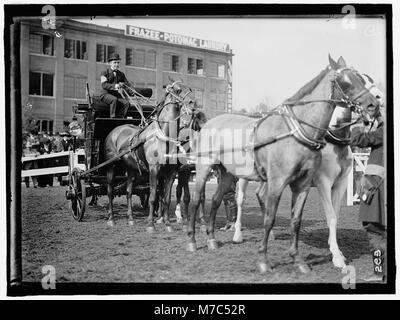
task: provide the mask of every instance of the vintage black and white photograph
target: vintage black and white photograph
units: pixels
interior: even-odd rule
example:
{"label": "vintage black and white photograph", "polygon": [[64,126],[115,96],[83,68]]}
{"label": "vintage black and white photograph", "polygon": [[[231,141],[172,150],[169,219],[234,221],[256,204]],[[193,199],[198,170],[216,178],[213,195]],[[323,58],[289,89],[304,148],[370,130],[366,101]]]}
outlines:
{"label": "vintage black and white photograph", "polygon": [[97,286],[107,293],[185,294],[190,293],[258,293],[262,294],[315,292],[349,294],[360,291],[371,293],[394,293],[395,275],[394,226],[392,5],[388,4],[227,5],[121,5],[94,4],[82,5],[43,4],[39,5],[10,4],[5,6],[6,95],[6,122],[8,191],[7,218],[7,286],[11,295],[43,295],[60,292],[70,294],[96,294]]}

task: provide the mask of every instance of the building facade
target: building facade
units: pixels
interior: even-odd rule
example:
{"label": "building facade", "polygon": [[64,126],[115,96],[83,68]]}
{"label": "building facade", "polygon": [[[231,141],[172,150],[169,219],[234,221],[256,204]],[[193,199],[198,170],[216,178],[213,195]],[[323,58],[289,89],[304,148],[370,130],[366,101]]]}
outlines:
{"label": "building facade", "polygon": [[164,86],[174,80],[181,80],[194,91],[197,106],[203,109],[209,118],[222,113],[230,112],[232,108],[232,51],[227,44],[127,25],[125,30],[84,23],[72,20],[57,20],[56,30],[43,28],[40,20],[26,20],[21,23],[21,92],[23,105],[31,105],[33,116],[39,120],[40,131],[63,131],[73,116],[73,104],[86,102],[86,83],[88,83],[90,94],[98,94],[100,89],[100,73],[108,67],[107,58],[112,53],[118,53],[122,59],[120,69],[135,86],[153,88],[153,94],[151,98],[154,102],[161,100],[164,93]]}

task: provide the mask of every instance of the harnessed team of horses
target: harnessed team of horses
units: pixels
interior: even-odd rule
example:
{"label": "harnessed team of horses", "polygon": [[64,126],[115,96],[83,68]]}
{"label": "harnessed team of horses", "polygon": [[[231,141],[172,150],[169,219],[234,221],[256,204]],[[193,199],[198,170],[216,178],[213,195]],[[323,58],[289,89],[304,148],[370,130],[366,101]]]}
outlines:
{"label": "harnessed team of horses", "polygon": [[[334,265],[343,268],[346,261],[337,244],[336,231],[340,202],[346,187],[346,178],[351,167],[352,155],[349,145],[350,126],[361,119],[374,119],[382,103],[376,87],[372,82],[352,68],[348,67],[341,56],[336,63],[329,55],[329,66],[302,88],[295,95],[267,113],[261,120],[239,115],[223,114],[205,122],[204,114],[195,110],[191,89],[178,80],[167,86],[164,99],[158,106],[155,116],[143,126],[123,125],[112,130],[106,138],[104,150],[105,159],[110,162],[107,169],[107,191],[109,200],[108,225],[114,225],[113,196],[114,170],[117,165],[123,167],[127,175],[128,222],[133,225],[132,201],[132,189],[144,174],[148,177],[150,185],[149,208],[147,231],[154,232],[154,218],[158,204],[167,230],[172,231],[169,213],[172,185],[179,170],[186,167],[186,179],[180,184],[185,186],[183,218],[189,219],[187,226],[188,241],[187,250],[194,252],[197,248],[195,234],[196,215],[204,199],[205,184],[211,172],[216,170],[220,177],[217,189],[212,198],[211,209],[207,226],[208,248],[213,250],[218,248],[214,233],[216,214],[224,195],[235,176],[239,178],[238,204],[239,208],[235,229],[234,242],[242,242],[241,227],[242,213],[246,187],[250,181],[260,181],[257,196],[263,214],[264,234],[259,251],[259,267],[262,274],[272,269],[267,252],[267,245],[274,223],[281,195],[286,186],[290,186],[292,193],[291,226],[291,241],[289,253],[302,272],[307,272],[309,268],[299,255],[298,248],[299,232],[304,205],[311,186],[315,185],[320,193],[329,229],[329,243]],[[188,207],[190,199],[187,174],[193,168],[188,165],[184,166],[179,160],[191,159],[195,163],[196,177],[194,187],[194,197],[190,211]],[[180,116],[191,113],[191,120],[186,133],[180,132]],[[236,132],[250,132],[245,143],[236,143],[244,138],[232,139]],[[360,116],[356,121],[351,121],[353,111]],[[234,160],[245,157],[244,164]]]}

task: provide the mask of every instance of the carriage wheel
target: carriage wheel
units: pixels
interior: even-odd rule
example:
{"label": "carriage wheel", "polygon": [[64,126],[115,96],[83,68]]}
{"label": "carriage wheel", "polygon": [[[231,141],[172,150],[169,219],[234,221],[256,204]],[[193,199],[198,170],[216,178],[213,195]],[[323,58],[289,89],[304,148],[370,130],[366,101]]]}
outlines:
{"label": "carriage wheel", "polygon": [[74,196],[71,200],[72,214],[74,219],[78,221],[82,220],[85,212],[86,204],[86,184],[84,180],[80,179],[78,171],[73,171],[73,172],[71,176],[70,186],[72,187]]}

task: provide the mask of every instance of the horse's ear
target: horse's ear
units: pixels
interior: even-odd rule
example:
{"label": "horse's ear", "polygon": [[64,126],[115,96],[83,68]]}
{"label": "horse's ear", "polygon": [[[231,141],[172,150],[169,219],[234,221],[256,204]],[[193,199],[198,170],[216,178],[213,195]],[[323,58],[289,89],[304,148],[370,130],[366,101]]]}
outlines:
{"label": "horse's ear", "polygon": [[329,57],[328,55],[330,66],[333,67],[331,68],[335,70],[339,69],[338,64],[334,61],[330,55],[329,53]]}
{"label": "horse's ear", "polygon": [[340,56],[340,58],[338,60],[337,64],[339,67],[340,68],[344,68],[346,67],[346,63],[342,56]]}

